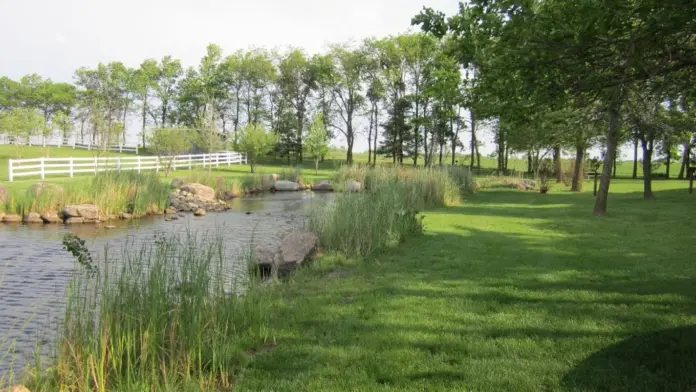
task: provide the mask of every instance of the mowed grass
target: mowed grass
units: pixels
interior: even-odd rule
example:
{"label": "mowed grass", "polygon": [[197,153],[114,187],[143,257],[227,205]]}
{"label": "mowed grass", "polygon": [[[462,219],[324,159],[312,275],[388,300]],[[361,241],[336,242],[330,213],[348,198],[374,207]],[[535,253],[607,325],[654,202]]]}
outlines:
{"label": "mowed grass", "polygon": [[238,391],[688,391],[696,387],[696,255],[693,243],[696,195],[688,195],[683,182],[669,181],[655,182],[656,201],[642,201],[640,181],[614,181],[607,216],[599,218],[590,215],[594,200],[591,193],[572,194],[557,186],[547,197],[534,192],[486,191],[471,195],[460,205],[425,212],[426,233],[362,262],[327,255],[310,268],[303,269],[286,284],[276,286],[269,326],[275,344],[255,354],[234,387]]}

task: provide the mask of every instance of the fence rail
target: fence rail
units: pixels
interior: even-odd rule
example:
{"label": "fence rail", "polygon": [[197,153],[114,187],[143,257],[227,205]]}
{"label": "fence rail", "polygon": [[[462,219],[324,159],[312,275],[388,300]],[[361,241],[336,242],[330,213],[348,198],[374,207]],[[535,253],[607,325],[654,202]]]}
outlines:
{"label": "fence rail", "polygon": [[9,137],[4,135],[0,135],[0,144],[15,144],[29,146],[40,146],[45,147],[50,146],[70,148],[76,149],[97,150],[116,152],[125,152],[138,154],[139,148],[137,145],[133,146],[129,146],[121,144],[110,144],[106,145],[92,144],[90,140],[85,143],[78,143],[76,138],[62,138],[50,137],[46,138],[36,137],[31,137],[27,139],[21,140],[17,138]]}
{"label": "fence rail", "polygon": [[245,154],[231,151],[225,151],[216,153],[204,154],[191,154],[169,157],[147,156],[123,157],[92,157],[78,158],[74,157],[64,158],[41,158],[14,160],[10,159],[8,163],[8,175],[10,183],[17,177],[39,176],[43,179],[50,175],[67,175],[72,178],[75,174],[84,173],[96,173],[110,171],[135,170],[139,172],[149,170],[159,171],[170,166],[172,170],[185,168],[190,169],[195,166],[210,167],[215,166],[248,163]]}

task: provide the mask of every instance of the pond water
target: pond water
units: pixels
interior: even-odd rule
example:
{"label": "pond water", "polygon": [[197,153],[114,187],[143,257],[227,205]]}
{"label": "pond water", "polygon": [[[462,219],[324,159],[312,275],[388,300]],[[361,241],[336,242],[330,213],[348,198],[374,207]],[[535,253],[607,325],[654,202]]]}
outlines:
{"label": "pond water", "polygon": [[[325,201],[331,195],[306,192],[288,192],[236,199],[230,203],[231,210],[223,213],[211,213],[204,217],[184,216],[174,221],[165,221],[163,216],[130,221],[108,222],[116,228],[107,229],[105,225],[0,225],[0,381],[7,370],[21,371],[27,361],[32,361],[37,341],[46,347],[55,341],[56,322],[63,312],[65,301],[65,289],[75,270],[75,260],[62,246],[62,237],[70,231],[86,240],[89,250],[99,256],[103,256],[104,249],[108,248],[110,260],[127,246],[133,246],[154,240],[158,234],[184,234],[188,232],[214,232],[218,235],[222,235],[227,255],[240,255],[251,247],[277,244],[284,235],[293,230],[303,228],[304,217],[311,205]],[[247,273],[240,257],[230,257],[229,271]]]}

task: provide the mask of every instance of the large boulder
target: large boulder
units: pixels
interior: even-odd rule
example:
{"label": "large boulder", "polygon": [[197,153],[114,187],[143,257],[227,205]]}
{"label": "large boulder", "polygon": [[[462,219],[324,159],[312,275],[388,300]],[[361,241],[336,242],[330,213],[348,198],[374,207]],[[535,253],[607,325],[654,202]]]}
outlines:
{"label": "large boulder", "polygon": [[196,183],[190,183],[188,184],[184,184],[180,189],[187,192],[197,198],[201,200],[215,200],[215,190],[212,188],[202,184]]}
{"label": "large boulder", "polygon": [[23,216],[23,222],[28,224],[43,223],[43,221],[41,218],[40,214],[35,212],[31,212]]}
{"label": "large boulder", "polygon": [[283,238],[278,249],[274,251],[266,248],[256,248],[252,256],[252,260],[259,268],[262,277],[267,277],[276,274],[279,278],[287,275],[313,256],[319,245],[319,240],[316,234],[309,232],[294,232]]}
{"label": "large boulder", "polygon": [[171,182],[171,187],[177,189],[179,189],[183,184],[184,186],[184,180],[179,178],[173,178]]}
{"label": "large boulder", "polygon": [[2,220],[5,223],[18,223],[22,221],[22,217],[16,214],[7,214],[9,215],[5,215]]}
{"label": "large boulder", "polygon": [[202,208],[199,208],[195,210],[194,213],[195,216],[205,216],[206,214],[206,210]]}
{"label": "large boulder", "polygon": [[290,181],[282,180],[278,180],[280,181],[275,181],[274,184],[273,188],[277,191],[296,191],[300,190],[300,186],[298,183]]}
{"label": "large boulder", "polygon": [[125,212],[121,212],[119,215],[119,218],[125,220],[129,220],[133,219],[133,214]]}
{"label": "large boulder", "polygon": [[269,191],[273,189],[274,183],[278,180],[279,176],[276,174],[267,174],[262,176],[262,190],[265,191]]}
{"label": "large boulder", "polygon": [[316,191],[320,191],[329,192],[333,191],[333,187],[329,181],[327,180],[322,180],[317,183],[313,185],[312,184],[311,190]]}
{"label": "large boulder", "polygon": [[0,203],[5,202],[6,202],[9,194],[8,189],[2,186],[0,186]]}
{"label": "large boulder", "polygon": [[60,223],[63,221],[62,220],[57,213],[53,212],[48,212],[41,215],[41,219],[46,223]]}
{"label": "large boulder", "polygon": [[241,196],[241,192],[240,187],[238,183],[233,183],[231,188],[224,191],[222,195],[222,199],[226,201],[231,200],[233,199]]}
{"label": "large boulder", "polygon": [[166,208],[164,211],[165,214],[175,214],[177,213],[177,209],[173,207],[168,207],[170,208]]}
{"label": "large boulder", "polygon": [[348,180],[346,183],[345,190],[348,192],[357,192],[361,190],[362,189],[362,185],[360,182],[352,180]]}
{"label": "large boulder", "polygon": [[88,204],[82,204],[78,205],[73,205],[65,206],[63,212],[64,217],[69,218],[74,218],[81,217],[88,220],[98,220],[99,216],[99,210],[96,205]]}
{"label": "large boulder", "polygon": [[85,223],[85,218],[81,217],[70,217],[65,220],[66,225],[67,224],[80,224]]}

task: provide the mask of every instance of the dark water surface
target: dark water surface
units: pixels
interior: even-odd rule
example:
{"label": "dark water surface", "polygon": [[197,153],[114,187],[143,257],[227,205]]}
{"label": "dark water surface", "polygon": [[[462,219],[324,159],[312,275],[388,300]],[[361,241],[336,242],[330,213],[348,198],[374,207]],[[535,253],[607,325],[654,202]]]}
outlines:
{"label": "dark water surface", "polygon": [[222,235],[230,262],[230,270],[245,274],[246,268],[241,257],[233,257],[245,253],[253,246],[277,244],[287,232],[303,227],[305,214],[313,203],[320,203],[330,196],[305,192],[288,192],[232,200],[230,211],[223,213],[211,213],[204,217],[185,216],[167,223],[162,216],[126,222],[122,221],[107,223],[117,228],[107,229],[106,224],[65,226],[61,225],[0,225],[0,379],[9,369],[19,373],[28,361],[32,361],[37,342],[49,347],[55,340],[56,325],[63,313],[65,301],[65,289],[75,270],[75,262],[72,256],[62,248],[62,239],[64,234],[71,232],[86,240],[89,250],[102,259],[105,247],[109,249],[109,259],[114,260],[127,244],[133,246],[153,241],[157,234],[177,234],[214,232]]}

